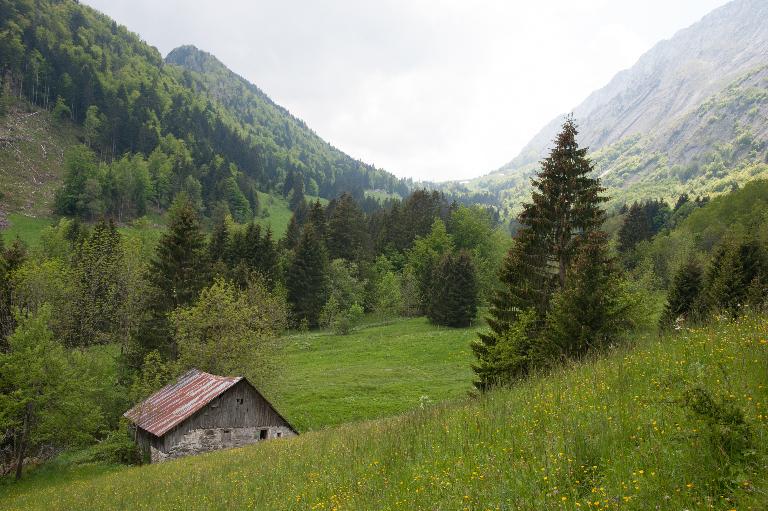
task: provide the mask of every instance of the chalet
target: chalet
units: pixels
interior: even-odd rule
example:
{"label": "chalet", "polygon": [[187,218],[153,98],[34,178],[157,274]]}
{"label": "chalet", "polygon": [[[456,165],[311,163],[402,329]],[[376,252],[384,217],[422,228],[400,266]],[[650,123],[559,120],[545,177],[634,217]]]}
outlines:
{"label": "chalet", "polygon": [[240,377],[223,377],[192,369],[180,377],[178,381],[163,388],[124,414],[134,425],[136,440],[142,450],[150,453],[152,463],[189,455],[215,450],[242,446],[264,440],[297,435],[296,431],[247,379]]}

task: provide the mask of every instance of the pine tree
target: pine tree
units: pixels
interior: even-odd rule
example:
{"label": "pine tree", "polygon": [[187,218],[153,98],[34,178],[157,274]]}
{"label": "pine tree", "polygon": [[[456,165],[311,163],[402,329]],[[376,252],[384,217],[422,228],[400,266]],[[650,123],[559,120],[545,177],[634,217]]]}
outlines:
{"label": "pine tree", "polygon": [[106,223],[102,221],[94,227],[92,231],[80,244],[74,257],[75,295],[71,313],[68,317],[72,328],[67,328],[67,335],[63,342],[70,346],[85,346],[112,342],[120,307],[124,299],[124,283],[121,278],[121,270],[123,266],[123,253],[120,236],[113,222]]}
{"label": "pine tree", "polygon": [[227,253],[229,241],[229,231],[226,216],[222,215],[214,226],[210,241],[208,245],[208,254],[209,260],[213,263],[221,261],[223,262],[227,260]]}
{"label": "pine tree", "polygon": [[328,221],[327,244],[330,259],[345,259],[349,261],[359,262],[365,258],[368,245],[368,239],[364,215],[359,206],[350,193],[344,193],[332,203],[330,217]]}
{"label": "pine tree", "polygon": [[682,317],[688,319],[695,311],[694,307],[698,300],[702,285],[703,270],[696,260],[691,259],[678,270],[674,277],[667,301],[661,320],[661,327],[666,328],[672,326],[678,318]]}
{"label": "pine tree", "polygon": [[283,247],[289,250],[294,250],[298,246],[302,233],[302,229],[297,220],[296,215],[293,215],[290,220],[284,236],[281,242]]}
{"label": "pine tree", "polygon": [[633,316],[631,310],[634,304],[622,296],[621,279],[614,261],[609,252],[606,234],[594,231],[580,247],[573,265],[569,269],[566,287],[552,298],[552,306],[546,317],[546,323],[540,339],[533,347],[532,362],[536,365],[545,366],[557,360],[581,358],[591,350],[603,348],[611,344],[622,330],[627,327]]}
{"label": "pine tree", "polygon": [[723,242],[716,250],[708,269],[702,290],[700,305],[701,311],[710,313],[720,311],[737,315],[740,308],[746,305],[759,305],[765,300],[764,295],[768,282],[768,263],[763,249],[759,242],[753,239],[731,240]]}
{"label": "pine tree", "polygon": [[149,264],[147,276],[151,289],[151,295],[148,299],[149,316],[142,326],[139,336],[139,345],[130,358],[135,367],[139,367],[148,351],[157,350],[167,357],[174,359],[177,354],[176,348],[171,339],[167,314],[179,307],[191,303],[209,280],[208,263],[205,240],[197,213],[188,197],[182,194],[177,197],[168,214],[168,230],[159,241],[154,256]]}
{"label": "pine tree", "polygon": [[325,249],[311,225],[307,225],[304,230],[297,246],[286,275],[287,298],[292,308],[293,316],[295,323],[307,322],[310,327],[318,326],[320,313],[327,300],[328,290],[327,274],[328,260]]}
{"label": "pine tree", "polygon": [[279,269],[278,264],[278,254],[271,227],[268,226],[265,234],[261,242],[261,263],[260,272],[266,280],[268,286],[272,287],[278,282],[278,273]]}
{"label": "pine tree", "polygon": [[[533,182],[532,202],[524,205],[522,213],[518,217],[519,228],[513,245],[504,260],[500,274],[502,287],[492,299],[488,318],[489,330],[480,334],[477,347],[473,348],[479,359],[476,372],[485,374],[476,385],[483,389],[489,381],[506,380],[508,375],[488,375],[485,355],[493,353],[513,353],[522,346],[524,351],[515,353],[517,364],[524,364],[516,370],[516,374],[525,374],[530,358],[526,350],[533,345],[549,308],[549,303],[553,292],[566,288],[568,271],[576,253],[590,234],[599,230],[604,220],[604,213],[600,206],[607,199],[600,194],[603,190],[598,180],[590,177],[594,167],[586,155],[587,149],[579,147],[576,141],[578,130],[572,118],[567,118],[555,142],[555,146],[541,165],[541,170]],[[500,343],[509,342],[509,332],[514,329],[517,333],[524,331],[528,337],[512,350],[496,346]],[[520,330],[520,315],[533,310],[535,321],[526,322],[525,328]]]}
{"label": "pine tree", "polygon": [[305,203],[305,198],[304,183],[302,178],[299,176],[295,178],[289,200],[289,205],[292,211],[295,211]]}
{"label": "pine tree", "polygon": [[327,223],[324,209],[318,198],[311,206],[307,215],[307,223],[311,224],[317,236],[325,243],[327,232]]}
{"label": "pine tree", "polygon": [[432,284],[427,314],[431,322],[440,325],[455,327],[468,327],[475,318],[477,311],[477,282],[475,270],[471,257],[467,251],[461,251],[457,254],[447,253],[442,258],[433,273]]}

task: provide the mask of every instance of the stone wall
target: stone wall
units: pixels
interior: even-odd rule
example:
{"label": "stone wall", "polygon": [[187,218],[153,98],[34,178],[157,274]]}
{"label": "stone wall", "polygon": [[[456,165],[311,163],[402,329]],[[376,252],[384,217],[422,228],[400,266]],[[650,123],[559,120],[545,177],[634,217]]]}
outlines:
{"label": "stone wall", "polygon": [[178,443],[170,447],[168,451],[164,452],[154,447],[151,448],[151,459],[153,463],[216,450],[240,447],[264,440],[295,436],[294,432],[290,428],[283,426],[271,426],[269,427],[220,428],[193,429],[187,432]]}

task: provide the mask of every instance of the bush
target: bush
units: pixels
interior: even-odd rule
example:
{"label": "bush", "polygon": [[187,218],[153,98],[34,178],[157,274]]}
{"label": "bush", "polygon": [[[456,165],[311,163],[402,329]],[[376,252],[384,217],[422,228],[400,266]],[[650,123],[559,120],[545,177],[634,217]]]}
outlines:
{"label": "bush", "polygon": [[101,441],[85,450],[75,454],[70,461],[75,464],[102,463],[113,464],[136,465],[141,464],[143,460],[142,454],[137,445],[129,435],[124,423],[120,429],[111,432]]}
{"label": "bush", "polygon": [[716,397],[707,389],[701,386],[697,386],[685,391],[682,402],[683,406],[693,413],[696,419],[702,422],[703,426],[695,430],[704,439],[709,451],[708,459],[715,464],[717,492],[738,487],[741,481],[741,474],[745,468],[753,464],[755,455],[754,432],[751,424],[747,421],[743,410],[734,404],[732,399],[724,397]]}

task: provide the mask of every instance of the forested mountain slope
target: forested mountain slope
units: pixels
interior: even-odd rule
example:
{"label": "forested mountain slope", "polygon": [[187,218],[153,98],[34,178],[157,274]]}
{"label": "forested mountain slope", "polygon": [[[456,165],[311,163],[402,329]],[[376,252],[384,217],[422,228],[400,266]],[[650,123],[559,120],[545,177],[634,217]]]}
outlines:
{"label": "forested mountain slope", "polygon": [[[93,149],[99,160],[110,162],[128,154],[149,157],[161,145],[166,160],[174,160],[172,176],[162,176],[150,165],[151,194],[168,196],[149,198],[158,204],[168,203],[176,192],[185,191],[200,195],[201,204],[208,207],[231,196],[254,198],[254,190],[288,192],[300,182],[309,193],[315,190],[329,199],[348,189],[361,194],[363,190],[382,188],[390,192],[403,191],[406,184],[388,173],[362,163],[329,146],[303,124],[251,85],[238,78],[211,57],[197,53],[195,72],[165,62],[157,50],[108,17],[73,0],[0,0],[0,74],[3,96],[18,98],[52,112],[56,120],[68,121],[85,128],[80,140]],[[176,50],[171,60],[191,67],[193,51]]]}
{"label": "forested mountain slope", "polygon": [[[572,111],[580,127],[580,140],[593,151],[598,170],[607,184],[628,196],[673,195],[682,191],[718,192],[728,188],[731,182],[741,183],[767,170],[752,165],[766,162],[768,113],[768,84],[765,67],[768,62],[768,3],[761,0],[736,0],[708,14],[700,21],[651,49],[631,68],[621,72],[605,87],[592,94]],[[560,115],[540,131],[515,159],[494,173],[474,181],[472,186],[497,192],[502,199],[516,202],[527,195],[529,178],[538,161],[546,151],[563,119]]]}
{"label": "forested mountain slope", "polygon": [[180,67],[190,73],[183,75],[194,90],[219,103],[239,121],[253,138],[270,140],[287,150],[290,163],[287,169],[301,172],[308,183],[307,193],[332,198],[345,190],[360,198],[365,189],[387,190],[405,196],[408,192],[407,183],[352,158],[329,144],[308,128],[304,122],[273,101],[255,85],[230,70],[214,56],[193,46],[183,46],[172,50],[165,59],[166,63]]}

